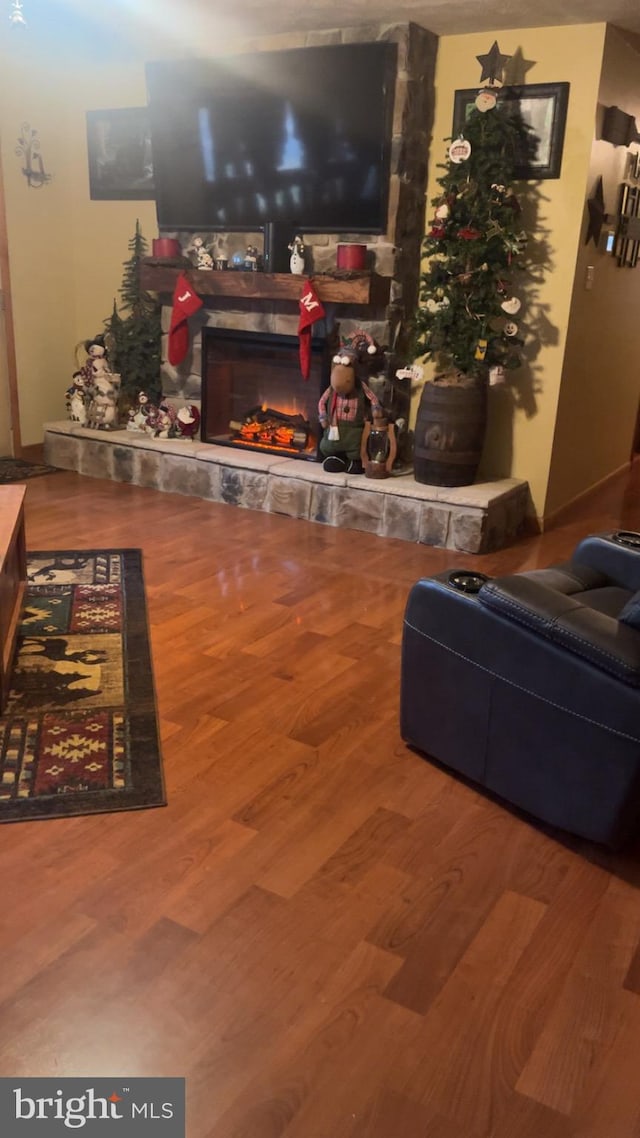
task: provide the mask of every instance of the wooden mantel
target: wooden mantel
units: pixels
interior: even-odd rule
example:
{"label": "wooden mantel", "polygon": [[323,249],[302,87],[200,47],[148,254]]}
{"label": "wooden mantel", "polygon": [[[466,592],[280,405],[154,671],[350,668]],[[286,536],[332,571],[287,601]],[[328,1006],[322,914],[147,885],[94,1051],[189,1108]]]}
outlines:
{"label": "wooden mantel", "polygon": [[[141,265],[140,278],[143,289],[163,294],[172,294],[179,273],[184,272],[197,294],[204,297],[220,297],[252,299],[299,301],[304,283],[309,278],[285,273],[279,274],[230,270],[220,271],[208,271],[164,265],[148,260]],[[368,272],[350,274],[347,278],[318,274],[312,277],[314,287],[320,300],[329,303],[383,307],[389,303],[391,278]]]}

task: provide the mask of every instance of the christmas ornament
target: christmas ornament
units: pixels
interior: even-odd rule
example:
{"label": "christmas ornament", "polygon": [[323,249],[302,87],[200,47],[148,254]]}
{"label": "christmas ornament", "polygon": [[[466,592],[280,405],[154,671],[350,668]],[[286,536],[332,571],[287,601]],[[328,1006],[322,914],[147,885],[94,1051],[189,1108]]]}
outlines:
{"label": "christmas ornament", "polygon": [[511,59],[511,55],[503,55],[500,51],[497,41],[495,41],[487,54],[475,56],[482,67],[482,71],[480,79],[480,83],[489,80],[492,85],[502,85],[502,75],[507,62]]}
{"label": "christmas ornament", "polygon": [[468,160],[471,154],[471,144],[461,136],[450,145],[448,152],[450,160],[456,165]]}
{"label": "christmas ornament", "polygon": [[449,205],[445,202],[437,207],[435,211],[435,217],[438,219],[445,219],[449,217],[450,212]]}
{"label": "christmas ornament", "polygon": [[477,343],[475,350],[474,357],[476,360],[481,361],[485,359],[488,343],[487,338],[480,338]]}
{"label": "christmas ornament", "polygon": [[503,330],[505,335],[509,337],[513,337],[517,335],[518,329],[518,325],[512,321],[508,321],[505,325]]}
{"label": "christmas ornament", "polygon": [[442,295],[442,298],[438,300],[431,298],[428,299],[425,304],[426,309],[432,314],[447,308],[450,306],[450,301],[448,297]]}
{"label": "christmas ornament", "polygon": [[482,235],[480,231],[470,226],[466,226],[458,231],[458,236],[467,241],[475,240],[481,237]]}
{"label": "christmas ornament", "polygon": [[516,296],[510,296],[501,303],[501,309],[509,315],[514,315],[518,313],[521,307],[521,302]]}
{"label": "christmas ornament", "polygon": [[501,226],[493,218],[489,223],[486,229],[485,234],[486,239],[488,240],[496,236],[499,236],[503,231]]}
{"label": "christmas ornament", "polygon": [[500,365],[496,365],[489,370],[489,386],[497,386],[505,384],[506,376],[505,369]]}
{"label": "christmas ornament", "polygon": [[429,233],[429,237],[436,239],[440,239],[444,237],[446,232],[445,227],[441,225],[437,225],[433,224]]}
{"label": "christmas ornament", "polygon": [[490,110],[494,109],[497,103],[497,96],[487,89],[482,89],[479,93],[475,100],[475,106],[481,113],[485,113]]}
{"label": "christmas ornament", "polygon": [[527,241],[527,237],[526,232],[522,231],[517,234],[505,235],[504,240],[505,248],[510,252],[516,254],[520,253],[523,251]]}

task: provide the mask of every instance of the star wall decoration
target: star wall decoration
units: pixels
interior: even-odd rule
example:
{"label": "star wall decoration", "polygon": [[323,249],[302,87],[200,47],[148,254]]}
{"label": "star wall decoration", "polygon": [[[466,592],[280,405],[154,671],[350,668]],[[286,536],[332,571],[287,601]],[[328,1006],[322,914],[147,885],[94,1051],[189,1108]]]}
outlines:
{"label": "star wall decoration", "polygon": [[482,73],[480,79],[480,83],[487,79],[493,84],[501,85],[503,72],[507,62],[511,59],[511,55],[503,55],[500,51],[497,40],[493,44],[488,53],[475,57],[482,66]]}
{"label": "star wall decoration", "polygon": [[597,180],[592,196],[587,201],[587,205],[589,216],[589,223],[585,241],[585,246],[593,238],[595,246],[598,247],[602,227],[607,219],[605,207],[602,175]]}

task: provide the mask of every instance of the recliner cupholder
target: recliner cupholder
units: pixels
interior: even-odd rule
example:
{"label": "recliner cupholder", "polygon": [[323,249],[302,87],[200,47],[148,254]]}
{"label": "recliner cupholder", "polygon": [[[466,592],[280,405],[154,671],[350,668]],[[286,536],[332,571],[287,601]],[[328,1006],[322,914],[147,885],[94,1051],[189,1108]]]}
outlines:
{"label": "recliner cupholder", "polygon": [[635,531],[629,531],[624,530],[615,532],[610,539],[619,544],[632,548],[640,550],[640,533]]}
{"label": "recliner cupholder", "polygon": [[450,573],[448,579],[448,583],[454,588],[465,593],[472,594],[478,593],[484,584],[492,578],[482,573],[465,570],[458,570]]}

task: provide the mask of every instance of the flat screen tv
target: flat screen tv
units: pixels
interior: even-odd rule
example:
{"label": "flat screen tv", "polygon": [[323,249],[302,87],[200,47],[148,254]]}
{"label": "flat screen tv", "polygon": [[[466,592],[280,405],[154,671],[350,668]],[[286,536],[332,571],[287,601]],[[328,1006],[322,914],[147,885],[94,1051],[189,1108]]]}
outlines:
{"label": "flat screen tv", "polygon": [[396,68],[396,45],[388,42],[313,47],[212,58],[148,63],[146,68],[158,223],[164,229],[252,230],[274,226],[288,231],[381,233],[386,229],[391,128]]}

